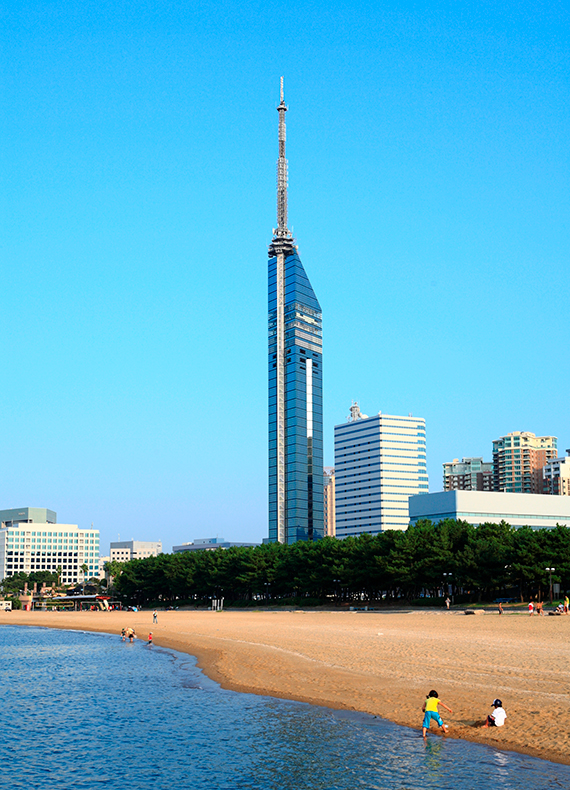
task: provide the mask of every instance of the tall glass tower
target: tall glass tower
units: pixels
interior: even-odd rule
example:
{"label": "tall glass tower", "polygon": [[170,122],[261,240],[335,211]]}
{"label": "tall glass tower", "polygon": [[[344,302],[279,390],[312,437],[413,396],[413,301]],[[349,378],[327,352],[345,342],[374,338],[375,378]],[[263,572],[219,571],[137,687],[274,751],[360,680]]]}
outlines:
{"label": "tall glass tower", "polygon": [[279,111],[279,156],[277,166],[277,224],[269,250],[268,278],[269,282],[268,320],[269,338],[268,354],[269,382],[269,542],[293,543],[299,540],[316,540],[323,536],[322,352],[322,314],[320,306],[302,264],[292,235],[287,226],[287,163],[285,151],[286,133],[283,81],[282,77]]}

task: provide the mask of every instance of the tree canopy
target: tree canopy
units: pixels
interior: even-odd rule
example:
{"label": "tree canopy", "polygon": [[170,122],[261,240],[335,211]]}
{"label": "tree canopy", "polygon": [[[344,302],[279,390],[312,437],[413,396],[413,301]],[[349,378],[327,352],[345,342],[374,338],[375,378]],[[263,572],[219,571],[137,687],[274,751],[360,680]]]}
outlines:
{"label": "tree canopy", "polygon": [[483,524],[476,528],[465,521],[447,519],[436,524],[425,519],[403,531],[391,531],[341,540],[328,537],[316,542],[300,542],[290,545],[273,543],[254,547],[235,547],[225,550],[187,552],[132,560],[123,564],[113,563],[112,574],[116,592],[126,600],[142,604],[159,601],[200,600],[223,597],[228,602],[242,603],[294,599],[357,601],[385,599],[411,599],[446,595],[450,583],[455,593],[476,600],[490,600],[505,590],[522,598],[547,593],[549,582],[547,567],[554,567],[553,581],[561,583],[563,589],[570,589],[570,529],[563,526],[548,529],[514,528],[504,522]]}

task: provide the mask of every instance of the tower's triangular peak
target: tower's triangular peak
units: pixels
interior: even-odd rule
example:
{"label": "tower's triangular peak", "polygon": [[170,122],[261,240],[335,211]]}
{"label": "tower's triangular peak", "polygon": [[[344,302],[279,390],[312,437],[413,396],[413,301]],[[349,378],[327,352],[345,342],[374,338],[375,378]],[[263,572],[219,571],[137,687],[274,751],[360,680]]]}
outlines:
{"label": "tower's triangular peak", "polygon": [[284,101],[283,76],[280,80],[280,103],[277,108],[279,115],[278,137],[279,153],[277,164],[277,226],[274,230],[273,240],[269,250],[270,258],[280,252],[291,253],[294,248],[293,236],[288,228],[288,163],[286,157],[286,129],[285,114],[288,109]]}

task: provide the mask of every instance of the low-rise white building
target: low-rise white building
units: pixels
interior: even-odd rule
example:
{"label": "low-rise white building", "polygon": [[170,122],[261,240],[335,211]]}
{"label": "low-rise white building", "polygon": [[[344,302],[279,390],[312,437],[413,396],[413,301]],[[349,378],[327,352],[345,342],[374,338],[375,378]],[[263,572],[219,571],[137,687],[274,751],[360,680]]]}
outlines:
{"label": "low-rise white building", "polygon": [[106,578],[105,568],[105,564],[111,560],[110,556],[99,556],[99,571],[98,576],[100,580]]}
{"label": "low-rise white building", "polygon": [[131,540],[129,541],[119,541],[110,543],[110,561],[126,562],[133,559],[138,559],[153,556],[158,556],[162,551],[162,544],[160,541],[156,542]]}
{"label": "low-rise white building", "polygon": [[503,520],[514,527],[527,526],[534,528],[553,528],[558,524],[570,527],[570,497],[556,496],[540,494],[456,490],[411,496],[409,500],[410,523],[413,524],[422,519],[428,519],[435,523],[447,518],[461,520],[476,525],[483,523],[497,523]]}

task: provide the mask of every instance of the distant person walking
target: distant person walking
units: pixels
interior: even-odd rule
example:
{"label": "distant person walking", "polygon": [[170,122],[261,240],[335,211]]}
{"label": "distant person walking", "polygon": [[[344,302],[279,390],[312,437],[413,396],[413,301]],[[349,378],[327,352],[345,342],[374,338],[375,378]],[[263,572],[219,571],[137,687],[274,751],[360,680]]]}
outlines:
{"label": "distant person walking", "polygon": [[158,614],[156,608],[153,612],[153,624],[157,624],[158,622]]}
{"label": "distant person walking", "polygon": [[564,599],[564,614],[569,614],[570,600],[567,594]]}
{"label": "distant person walking", "polygon": [[450,608],[451,600],[450,600],[449,596],[448,596],[445,601],[447,609],[448,611]]}
{"label": "distant person walking", "polygon": [[498,605],[498,609],[499,615],[502,615],[504,610],[503,609],[502,603],[499,601]]}
{"label": "distant person walking", "polygon": [[153,642],[153,635],[151,631],[148,636],[148,645],[149,647],[152,646]]}
{"label": "distant person walking", "polygon": [[428,695],[423,705],[422,710],[424,712],[424,716],[422,728],[422,735],[425,739],[426,734],[429,729],[431,720],[435,719],[436,723],[440,726],[445,735],[449,727],[444,724],[442,719],[438,711],[438,705],[440,705],[452,714],[452,710],[439,700],[438,695],[436,690],[431,690]]}
{"label": "distant person walking", "polygon": [[528,605],[528,607],[529,615],[532,616],[534,615],[534,605],[532,601],[530,601]]}

